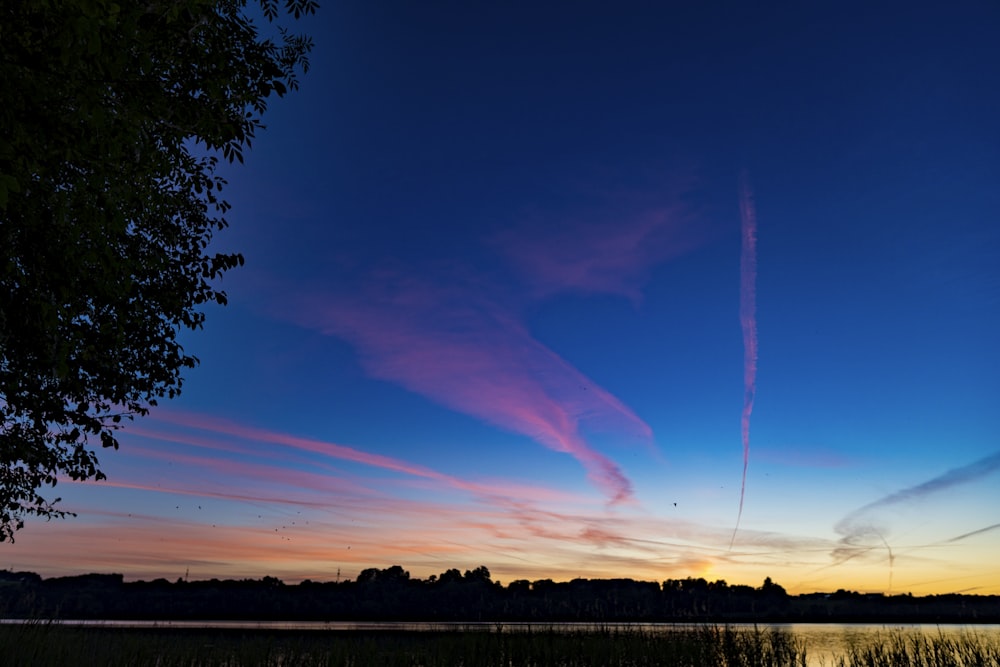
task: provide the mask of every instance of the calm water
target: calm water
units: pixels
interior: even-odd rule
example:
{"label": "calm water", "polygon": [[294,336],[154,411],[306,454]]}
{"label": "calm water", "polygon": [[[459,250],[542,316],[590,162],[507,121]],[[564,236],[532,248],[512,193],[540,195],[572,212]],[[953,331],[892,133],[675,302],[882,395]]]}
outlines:
{"label": "calm water", "polygon": [[[83,627],[160,628],[224,629],[274,631],[315,631],[319,632],[358,631],[487,631],[491,632],[554,631],[570,632],[591,629],[640,629],[644,632],[672,632],[701,626],[688,624],[648,623],[624,624],[553,623],[467,623],[353,622],[243,621],[155,621],[63,620],[54,622],[62,625]],[[929,636],[955,636],[965,633],[1000,642],[1000,624],[978,624],[974,625],[892,624],[742,624],[736,623],[728,627],[771,629],[792,632],[805,645],[809,667],[819,667],[832,664],[836,656],[843,655],[851,644],[865,644],[893,632],[922,633]],[[10,619],[0,619],[0,624],[17,624],[25,621]]]}

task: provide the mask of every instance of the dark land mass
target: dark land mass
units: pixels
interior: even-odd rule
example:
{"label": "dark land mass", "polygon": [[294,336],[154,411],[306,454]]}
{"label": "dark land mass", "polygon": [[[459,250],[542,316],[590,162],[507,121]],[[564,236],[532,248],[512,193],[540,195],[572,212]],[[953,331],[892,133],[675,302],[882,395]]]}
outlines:
{"label": "dark land mass", "polygon": [[188,581],[183,579],[125,582],[122,574],[92,574],[44,579],[33,572],[0,571],[0,617],[15,618],[137,620],[242,620],[489,622],[585,622],[602,623],[659,622],[847,622],[906,623],[1000,623],[1000,596],[953,594],[923,596],[868,594],[842,590],[793,596],[768,577],[759,588],[691,578],[651,582],[628,579],[577,579],[566,582],[516,580],[504,585],[493,580],[486,566],[461,572],[455,568],[424,580],[412,578],[401,566],[363,570],[355,581],[286,584],[277,578]]}

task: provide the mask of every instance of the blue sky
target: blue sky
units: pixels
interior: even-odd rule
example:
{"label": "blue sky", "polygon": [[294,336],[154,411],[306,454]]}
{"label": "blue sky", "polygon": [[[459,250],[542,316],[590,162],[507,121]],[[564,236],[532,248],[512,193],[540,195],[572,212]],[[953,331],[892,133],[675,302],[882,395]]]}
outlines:
{"label": "blue sky", "polygon": [[[202,363],[187,379],[183,395],[124,431],[122,451],[102,454],[108,482],[59,486],[72,521],[28,525],[7,553],[11,566],[44,572],[121,571],[131,578],[277,575],[288,580],[352,577],[366,567],[401,564],[419,577],[486,564],[497,580],[621,576],[657,580],[695,576],[757,585],[768,575],[793,592],[829,590],[1000,592],[993,555],[1000,546],[1000,350],[1000,188],[999,10],[989,2],[934,7],[772,3],[766,8],[720,3],[424,3],[329,2],[303,25],[317,45],[300,91],[273,103],[245,166],[226,167],[231,228],[217,238],[219,248],[243,251],[247,266],[225,277],[231,305],[210,310],[206,329],[183,337]],[[756,298],[752,321],[758,344],[743,511],[736,530],[742,480],[746,350],[739,302],[750,290]],[[741,272],[741,201],[756,218],[755,273]]]}

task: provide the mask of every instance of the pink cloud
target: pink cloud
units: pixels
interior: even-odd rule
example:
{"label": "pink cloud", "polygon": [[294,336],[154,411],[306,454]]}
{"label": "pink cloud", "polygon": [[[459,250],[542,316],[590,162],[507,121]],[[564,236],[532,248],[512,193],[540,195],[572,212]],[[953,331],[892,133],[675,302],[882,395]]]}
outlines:
{"label": "pink cloud", "polygon": [[[449,476],[417,464],[413,464],[391,457],[366,452],[339,444],[252,427],[224,419],[189,412],[171,411],[164,413],[157,413],[157,417],[171,423],[201,430],[218,433],[245,440],[282,445],[296,449],[415,476],[442,481],[450,481]],[[188,439],[188,444],[196,444],[198,439]]]}
{"label": "pink cloud", "polygon": [[[274,445],[342,460],[346,460],[423,479],[489,499],[505,498],[541,502],[579,502],[586,500],[577,495],[536,485],[519,484],[508,480],[468,480],[399,459],[370,453],[340,444],[253,427],[220,418],[176,410],[162,411],[153,414],[149,419],[177,426],[204,431],[242,440],[242,444],[230,443],[189,433],[165,433],[157,430],[135,429],[129,426],[129,431],[147,438],[213,450],[247,455],[246,441]],[[291,462],[287,455],[264,449],[252,453],[268,458]],[[328,479],[333,470],[313,460],[297,459],[300,464],[307,464],[315,469],[328,470],[322,477]],[[238,467],[245,464],[234,463],[229,459],[219,459],[213,465]],[[260,467],[265,471],[277,471],[275,466]],[[164,458],[172,461],[176,455],[165,453]]]}
{"label": "pink cloud", "polygon": [[[212,454],[197,457],[179,447],[126,449],[141,457],[172,462],[192,473],[170,483],[156,484],[157,469],[149,464],[126,468],[107,483],[101,507],[74,506],[78,520],[33,526],[17,543],[18,559],[46,575],[101,570],[124,571],[128,577],[178,576],[190,567],[192,578],[274,575],[288,579],[333,579],[339,572],[352,579],[362,568],[400,563],[422,578],[449,568],[487,563],[496,577],[620,576],[626,566],[630,576],[686,576],[693,561],[771,564],[803,549],[782,536],[744,532],[740,551],[722,554],[723,529],[635,513],[625,506],[610,513],[584,497],[556,505],[511,497],[484,495],[500,489],[458,480],[480,491],[462,505],[419,498],[407,489],[403,498],[398,484],[366,488],[331,476],[214,456],[217,449],[194,450]],[[179,494],[195,500],[186,502],[170,496],[158,504],[154,496],[136,503],[135,490],[150,494]],[[68,567],[55,544],[74,543],[73,570]],[[135,506],[136,515],[125,514],[121,508]],[[257,507],[251,511],[240,511],[243,503]],[[204,505],[204,517],[193,505]]]}
{"label": "pink cloud", "polygon": [[572,219],[557,227],[532,225],[497,235],[496,243],[528,282],[535,297],[542,298],[565,291],[622,295],[637,303],[641,300],[641,289],[653,265],[675,258],[692,250],[705,242],[705,232],[694,227],[690,218],[679,206],[662,206],[631,213],[606,214],[598,221]]}
{"label": "pink cloud", "polygon": [[730,545],[735,541],[743,510],[750,446],[750,425],[756,389],[756,377],[758,354],[758,342],[756,316],[757,236],[756,210],[747,174],[743,173],[740,180],[741,237],[742,241],[740,268],[740,309],[739,313],[744,343],[744,402],[741,417],[741,430],[743,449],[743,463],[738,514]]}
{"label": "pink cloud", "polygon": [[438,284],[383,273],[378,282],[359,295],[312,297],[292,316],[302,323],[352,342],[360,352],[362,363],[371,376],[397,383],[450,408],[528,437],[551,449],[572,455],[584,466],[589,478],[615,502],[630,500],[632,493],[630,482],[614,462],[590,446],[580,432],[581,425],[622,428],[643,439],[651,438],[651,429],[624,404],[534,338],[514,318],[475,289],[457,284]]}
{"label": "pink cloud", "polygon": [[651,442],[651,428],[621,401],[533,337],[512,308],[499,304],[536,299],[564,291],[621,294],[638,303],[649,270],[656,264],[676,257],[704,243],[713,234],[707,227],[694,225],[693,217],[681,207],[678,188],[658,189],[655,202],[644,194],[610,194],[607,205],[588,208],[588,219],[546,216],[544,221],[494,236],[491,241],[525,278],[529,292],[501,297],[496,282],[480,271],[451,268],[447,276],[418,275],[413,269],[370,271],[353,290],[318,292],[290,300],[275,297],[272,310],[284,318],[353,343],[369,376],[395,383],[447,407],[530,438],[552,450],[572,455],[584,468],[589,479],[614,503],[632,500],[632,484],[618,465],[587,442],[584,429],[603,428]]}
{"label": "pink cloud", "polygon": [[149,450],[143,450],[137,454],[146,458],[183,465],[189,476],[208,473],[213,480],[237,477],[241,479],[241,485],[247,486],[246,482],[251,482],[250,488],[260,490],[262,484],[275,484],[305,490],[311,490],[326,493],[361,495],[372,494],[371,490],[351,479],[333,475],[328,472],[318,473],[229,459],[189,455],[180,453]]}
{"label": "pink cloud", "polygon": [[[251,492],[240,492],[227,490],[223,487],[212,489],[193,486],[166,486],[144,482],[114,480],[110,479],[95,483],[104,487],[205,498],[229,501],[248,502],[256,504],[273,504],[324,509],[329,507],[329,502],[312,501],[305,499],[285,495],[279,496],[270,496],[260,493],[258,489]],[[81,483],[67,478],[63,483],[76,484]]]}

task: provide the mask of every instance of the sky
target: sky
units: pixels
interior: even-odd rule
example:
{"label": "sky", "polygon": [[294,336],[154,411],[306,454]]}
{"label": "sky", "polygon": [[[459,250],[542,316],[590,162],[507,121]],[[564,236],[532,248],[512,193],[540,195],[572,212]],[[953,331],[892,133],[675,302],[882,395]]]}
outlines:
{"label": "sky", "polygon": [[247,264],[224,278],[231,305],[209,308],[205,330],[182,334],[183,346],[202,361],[186,378],[182,394],[121,432],[121,450],[99,454],[107,482],[60,483],[56,490],[76,518],[29,523],[4,550],[1,566],[53,575],[121,571],[127,579],[280,577],[286,581],[354,579],[361,569],[399,564],[417,578],[486,564],[496,581],[625,577],[655,581],[692,577],[758,586],[768,576],[791,592],[1000,593],[1000,219],[1000,9],[995,2],[919,3],[428,2],[344,0],[326,3],[300,25],[317,43],[300,90],[272,103],[245,165],[226,168],[230,228],[216,238],[217,249],[243,252]]}

